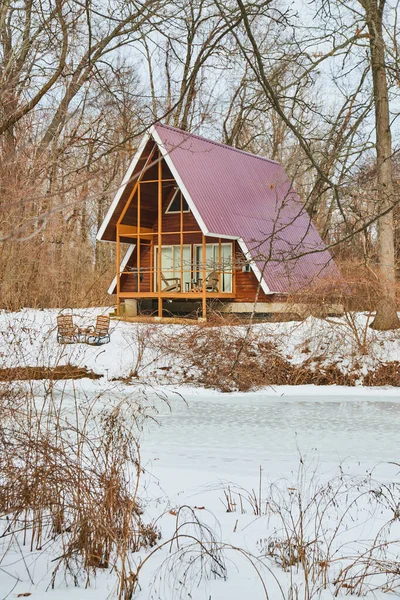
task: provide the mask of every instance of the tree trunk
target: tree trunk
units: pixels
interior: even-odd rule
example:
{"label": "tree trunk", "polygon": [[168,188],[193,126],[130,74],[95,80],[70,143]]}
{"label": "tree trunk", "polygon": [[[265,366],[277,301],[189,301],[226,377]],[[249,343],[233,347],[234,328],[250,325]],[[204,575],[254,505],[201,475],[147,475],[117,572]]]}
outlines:
{"label": "tree trunk", "polygon": [[378,209],[380,213],[389,211],[378,219],[378,248],[381,284],[380,294],[381,298],[378,304],[375,319],[371,325],[373,329],[386,330],[400,328],[400,323],[396,310],[395,274],[394,225],[393,210],[389,210],[394,205],[394,193],[392,173],[392,151],[388,91],[385,60],[385,47],[383,37],[383,9],[385,3],[381,1],[378,9],[377,0],[360,0],[365,10],[370,42],[371,60],[371,66],[375,111],[378,196]]}

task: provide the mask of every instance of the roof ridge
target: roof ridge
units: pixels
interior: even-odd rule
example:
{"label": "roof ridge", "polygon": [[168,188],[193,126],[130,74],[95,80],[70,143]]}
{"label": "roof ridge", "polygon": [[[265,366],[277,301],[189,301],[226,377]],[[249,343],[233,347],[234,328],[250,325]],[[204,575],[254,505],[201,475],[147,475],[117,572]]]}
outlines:
{"label": "roof ridge", "polygon": [[234,147],[223,143],[208,139],[203,136],[196,134],[168,125],[163,124],[157,121],[154,125],[156,128],[157,126],[187,135],[189,137],[193,137],[214,145],[219,146],[238,153],[267,162],[274,164],[281,165],[278,161],[252,153]]}

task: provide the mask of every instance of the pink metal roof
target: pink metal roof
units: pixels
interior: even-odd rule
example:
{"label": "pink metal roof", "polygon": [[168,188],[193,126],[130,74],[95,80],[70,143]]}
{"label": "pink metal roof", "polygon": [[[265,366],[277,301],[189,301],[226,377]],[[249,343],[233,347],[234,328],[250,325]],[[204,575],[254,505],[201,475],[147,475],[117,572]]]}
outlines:
{"label": "pink metal roof", "polygon": [[340,279],[338,270],[298,196],[291,186],[291,182],[281,166],[274,161],[247,153],[168,126],[156,124],[153,130],[153,137],[162,144],[175,171],[179,175],[178,182],[188,194],[202,225],[203,232],[222,237],[234,237],[243,241],[270,291],[281,293],[295,292],[314,283],[321,278]]}

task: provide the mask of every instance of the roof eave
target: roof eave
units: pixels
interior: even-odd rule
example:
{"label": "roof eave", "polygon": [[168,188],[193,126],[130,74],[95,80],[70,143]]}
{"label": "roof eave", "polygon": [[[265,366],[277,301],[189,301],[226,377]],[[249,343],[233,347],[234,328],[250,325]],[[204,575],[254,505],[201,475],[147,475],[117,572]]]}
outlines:
{"label": "roof eave", "polygon": [[117,207],[123,193],[132,176],[132,174],[151,136],[149,131],[144,135],[134,156],[126,172],[122,182],[117,191],[106,215],[96,237],[97,241],[109,241],[102,239],[113,215]]}

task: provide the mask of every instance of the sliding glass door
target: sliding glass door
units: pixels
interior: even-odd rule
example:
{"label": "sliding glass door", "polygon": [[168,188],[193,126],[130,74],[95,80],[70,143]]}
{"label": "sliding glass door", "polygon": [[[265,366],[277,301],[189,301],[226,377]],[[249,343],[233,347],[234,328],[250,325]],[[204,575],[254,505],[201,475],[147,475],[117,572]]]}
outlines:
{"label": "sliding glass door", "polygon": [[[220,244],[206,244],[206,262],[205,267],[207,279],[213,273],[218,279],[218,291],[228,293],[232,292],[233,278],[233,266],[232,243],[224,243]],[[195,245],[195,265],[196,279],[201,280],[203,276],[203,250],[201,245]]]}
{"label": "sliding glass door", "polygon": [[[192,271],[191,262],[191,245],[182,245],[182,261],[181,258],[181,245],[172,245],[170,246],[162,246],[161,251],[161,271],[162,277],[161,288],[162,290],[178,283],[179,291],[184,292],[190,289],[191,275]],[[156,245],[154,255],[154,290],[158,289],[157,281],[158,282],[157,272],[158,266],[158,247]],[[171,281],[173,279],[176,281]]]}
{"label": "sliding glass door", "polygon": [[[201,287],[203,275],[203,250],[202,245],[194,245],[192,258],[192,246],[188,244],[183,246],[177,245],[161,246],[161,290],[187,292],[195,288],[197,289]],[[231,243],[206,244],[206,256],[205,269],[208,291],[231,293],[233,289],[233,247]],[[156,245],[154,253],[154,290],[158,290],[158,279],[157,275],[158,263],[158,249]]]}

